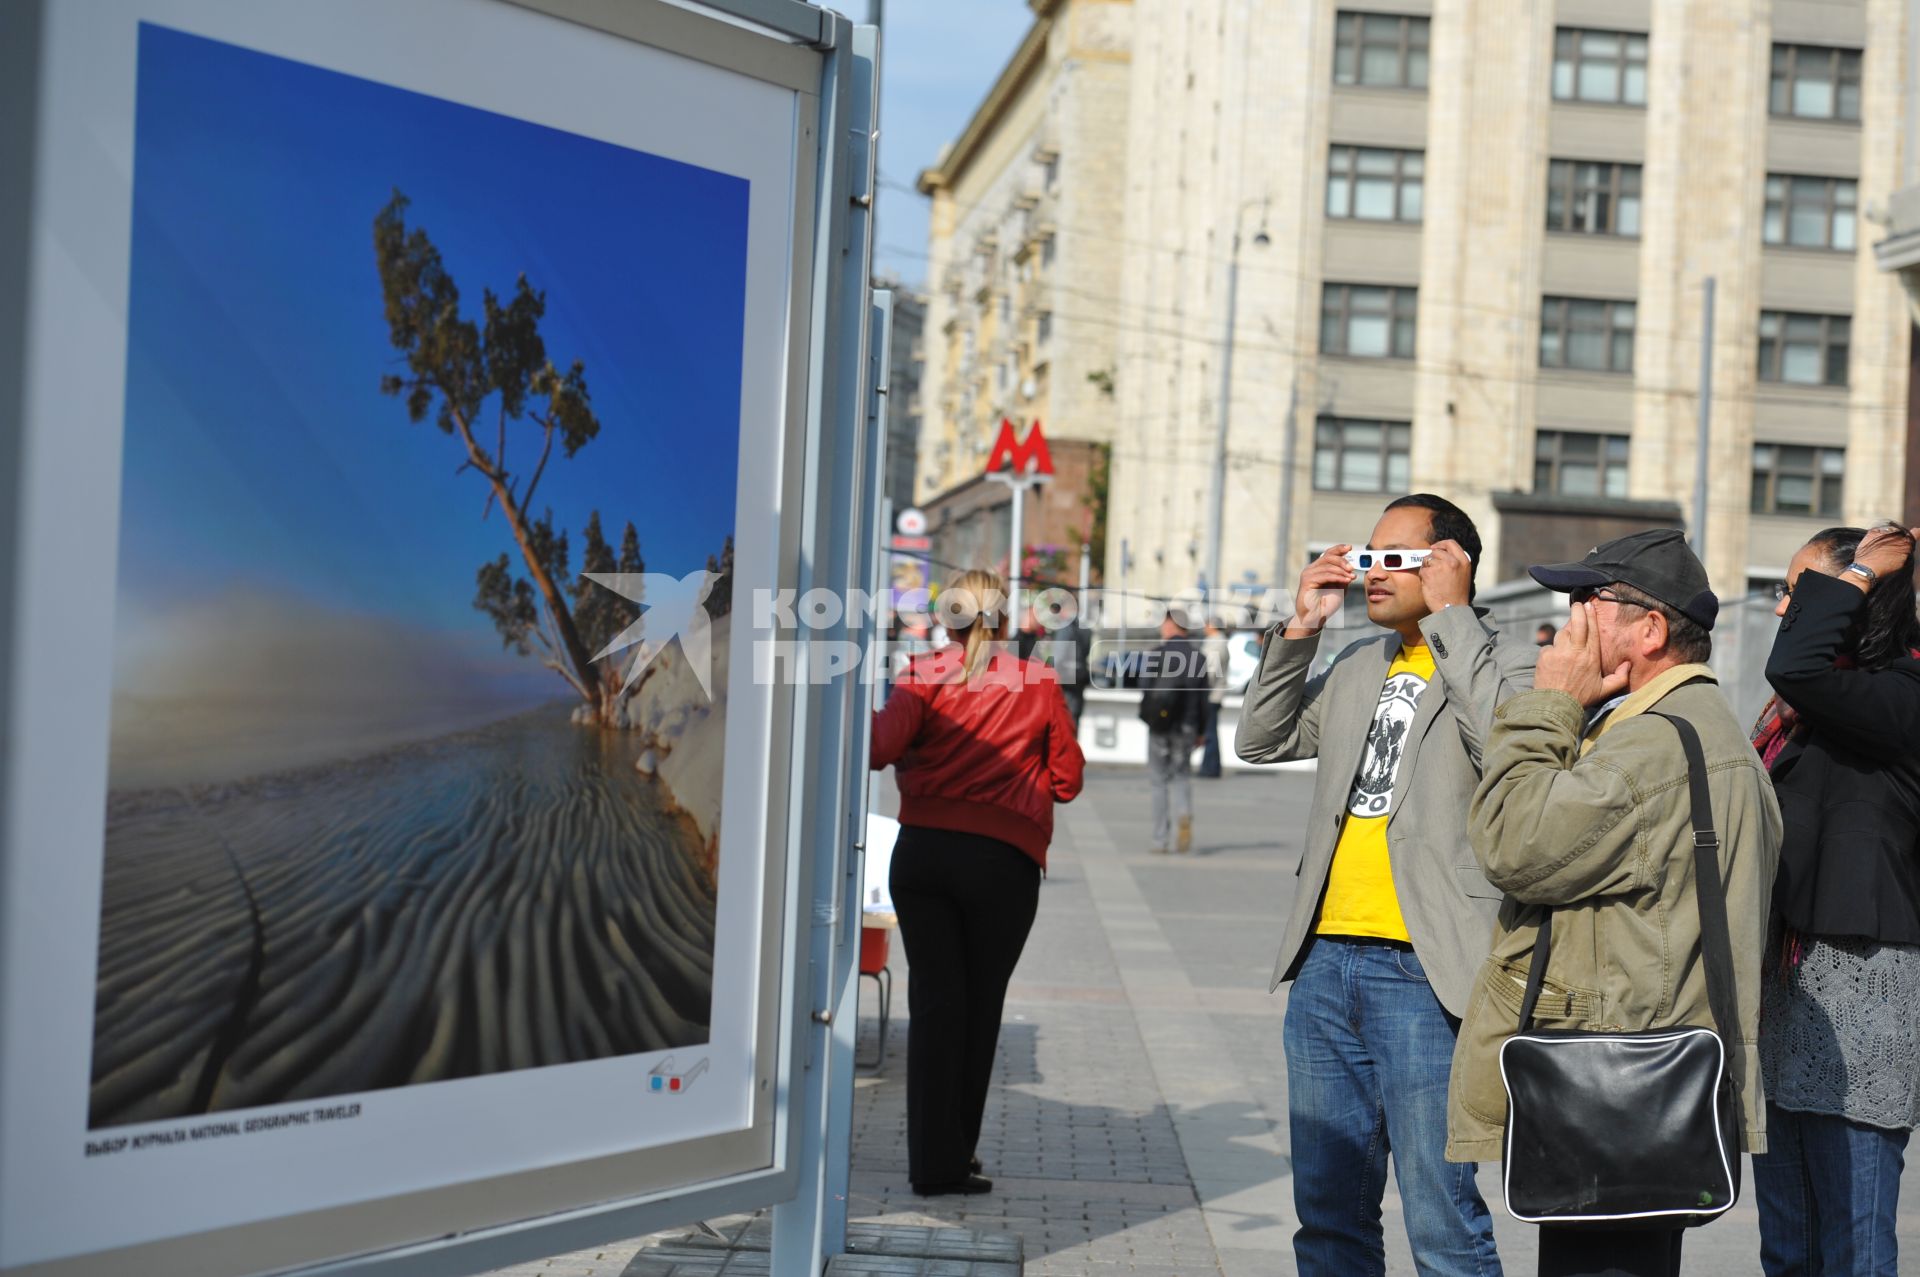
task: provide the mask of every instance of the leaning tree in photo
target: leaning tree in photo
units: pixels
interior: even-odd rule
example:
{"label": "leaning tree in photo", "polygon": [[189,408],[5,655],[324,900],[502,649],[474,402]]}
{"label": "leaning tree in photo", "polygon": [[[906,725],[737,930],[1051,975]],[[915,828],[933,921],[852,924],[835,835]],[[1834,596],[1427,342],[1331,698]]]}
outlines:
{"label": "leaning tree in photo", "polygon": [[[570,574],[568,533],[555,528],[550,510],[535,517],[533,500],[556,446],[569,460],[600,433],[580,360],[561,372],[549,357],[539,330],[546,298],[520,274],[509,302],[483,289],[483,326],[461,315],[459,289],[426,231],[406,224],[407,199],[398,189],[374,220],[374,246],[392,344],[400,353],[408,372],[381,377],[382,392],[404,398],[411,421],[422,422],[431,411],[441,432],[456,438],[466,454],[459,471],[473,470],[488,486],[482,517],[498,506],[511,532],[527,576],[517,576],[507,552],[480,566],[474,607],[490,616],[508,648],[538,657],[567,681],[603,722],[613,722],[620,692],[619,679],[594,665],[594,653],[638,615],[637,607]],[[643,571],[636,532],[628,523],[618,559],[604,539],[597,510],[586,528],[583,571]],[[529,433],[530,474],[509,466],[509,443]],[[483,443],[483,412],[493,407],[492,439]]]}

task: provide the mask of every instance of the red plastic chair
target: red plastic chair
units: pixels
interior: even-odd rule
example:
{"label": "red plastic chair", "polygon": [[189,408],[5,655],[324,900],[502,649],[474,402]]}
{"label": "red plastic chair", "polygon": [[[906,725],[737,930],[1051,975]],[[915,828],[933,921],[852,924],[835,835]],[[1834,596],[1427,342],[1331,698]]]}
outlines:
{"label": "red plastic chair", "polygon": [[877,1070],[883,1067],[886,1052],[891,1000],[891,975],[888,965],[890,950],[890,930],[882,927],[862,927],[861,936],[858,976],[872,978],[875,982],[879,1003],[878,1049],[872,1061],[856,1061],[856,1067]]}

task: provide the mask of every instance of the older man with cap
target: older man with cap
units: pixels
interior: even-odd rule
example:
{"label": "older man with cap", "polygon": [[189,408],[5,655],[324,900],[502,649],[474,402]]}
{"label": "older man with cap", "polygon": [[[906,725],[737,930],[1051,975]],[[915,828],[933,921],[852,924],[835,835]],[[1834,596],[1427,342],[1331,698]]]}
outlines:
{"label": "older man with cap", "polygon": [[[1672,716],[1691,723],[1703,746],[1730,931],[1735,1024],[1722,1026],[1743,1111],[1743,1148],[1764,1150],[1763,1103],[1755,1048],[1768,901],[1783,829],[1770,781],[1707,666],[1718,603],[1703,567],[1677,530],[1653,530],[1607,542],[1578,562],[1532,568],[1536,581],[1571,596],[1570,621],[1541,654],[1532,689],[1505,701],[1495,716],[1470,817],[1470,839],[1487,879],[1507,895],[1460,1034],[1451,1078],[1448,1159],[1471,1162],[1501,1157],[1507,1102],[1498,1062],[1499,1044],[1515,1031],[1536,937],[1549,914],[1554,927],[1536,1029],[1630,1031],[1716,1023],[1709,1006],[1694,872],[1688,762]],[[1612,1231],[1544,1226],[1541,1235],[1541,1275],[1678,1273],[1681,1231]]]}

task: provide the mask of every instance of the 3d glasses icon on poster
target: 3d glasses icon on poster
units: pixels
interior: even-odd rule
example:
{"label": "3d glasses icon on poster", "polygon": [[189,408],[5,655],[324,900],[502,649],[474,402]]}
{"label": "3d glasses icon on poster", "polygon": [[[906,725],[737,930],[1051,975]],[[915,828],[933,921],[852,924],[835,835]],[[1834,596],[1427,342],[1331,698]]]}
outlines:
{"label": "3d glasses icon on poster", "polygon": [[709,1061],[705,1056],[684,1072],[674,1072],[675,1057],[669,1056],[652,1070],[649,1077],[649,1089],[653,1092],[679,1093],[689,1089],[693,1082],[707,1070]]}

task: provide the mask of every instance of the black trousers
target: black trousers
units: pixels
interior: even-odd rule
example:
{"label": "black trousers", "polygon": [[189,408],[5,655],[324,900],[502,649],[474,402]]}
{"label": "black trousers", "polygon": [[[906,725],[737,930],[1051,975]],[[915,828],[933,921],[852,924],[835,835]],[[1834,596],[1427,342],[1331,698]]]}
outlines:
{"label": "black trousers", "polygon": [[890,886],[909,966],[907,1100],[909,1177],[914,1184],[945,1184],[965,1177],[978,1140],[993,1068],[1007,986],[1036,914],[1041,873],[1035,861],[1011,845],[981,835],[907,826],[901,828],[891,861]]}
{"label": "black trousers", "polygon": [[1648,1231],[1615,1231],[1542,1225],[1539,1236],[1539,1277],[1677,1277],[1680,1271],[1680,1256],[1684,1229]]}

